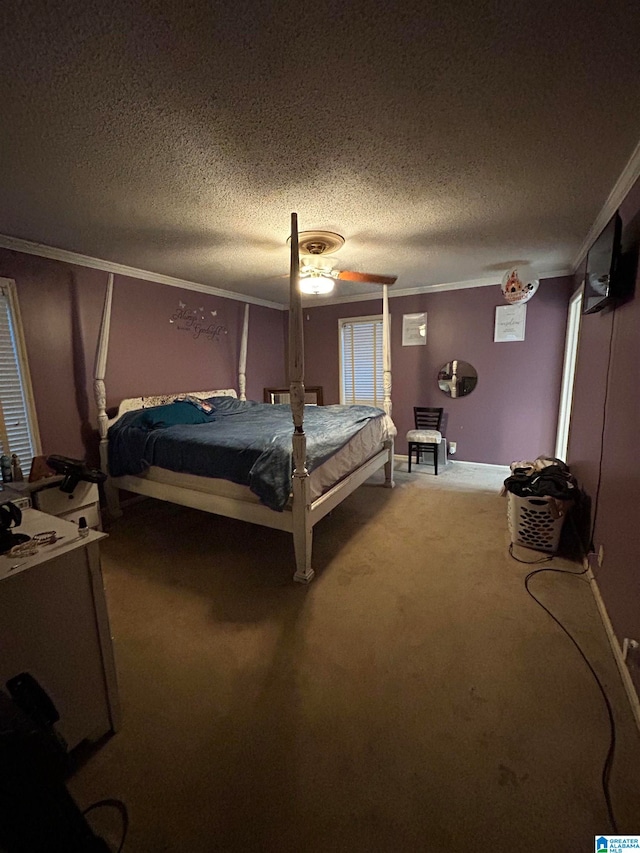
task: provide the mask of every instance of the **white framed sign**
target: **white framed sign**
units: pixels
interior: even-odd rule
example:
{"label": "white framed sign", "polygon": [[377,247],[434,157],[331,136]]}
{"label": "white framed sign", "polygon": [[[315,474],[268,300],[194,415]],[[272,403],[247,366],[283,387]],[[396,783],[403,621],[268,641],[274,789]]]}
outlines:
{"label": "white framed sign", "polygon": [[423,312],[421,313],[409,314],[403,315],[402,345],[407,346],[426,345],[427,313]]}
{"label": "white framed sign", "polygon": [[496,307],[494,334],[494,342],[525,341],[525,336],[526,312],[527,308],[527,304],[514,304]]}

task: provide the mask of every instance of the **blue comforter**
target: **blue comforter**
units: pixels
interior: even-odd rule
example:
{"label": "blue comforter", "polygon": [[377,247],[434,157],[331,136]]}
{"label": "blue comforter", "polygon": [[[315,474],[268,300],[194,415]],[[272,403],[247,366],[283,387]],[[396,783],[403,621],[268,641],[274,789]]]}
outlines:
{"label": "blue comforter", "polygon": [[[138,475],[151,465],[186,473],[229,480],[248,487],[271,509],[282,511],[287,503],[291,489],[293,424],[289,405],[275,405],[236,400],[232,398],[209,398],[214,410],[213,417],[204,423],[176,425],[153,429],[141,419],[141,412],[128,412],[109,429],[109,468],[112,476]],[[339,451],[368,421],[385,416],[381,409],[365,406],[335,406],[305,406],[304,428],[307,441],[307,467],[310,472]]]}

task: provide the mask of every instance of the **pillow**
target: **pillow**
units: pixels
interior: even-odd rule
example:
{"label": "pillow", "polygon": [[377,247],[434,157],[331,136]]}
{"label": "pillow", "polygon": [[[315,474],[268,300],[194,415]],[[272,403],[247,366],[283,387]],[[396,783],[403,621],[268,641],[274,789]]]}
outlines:
{"label": "pillow", "polygon": [[175,401],[172,403],[141,410],[135,413],[136,417],[127,425],[141,427],[149,430],[183,424],[188,425],[205,423],[215,420],[212,416],[208,415],[199,408],[186,401]]}
{"label": "pillow", "polygon": [[234,403],[239,402],[236,398],[229,396],[214,396],[207,398],[207,402],[216,410],[225,410],[233,407]]}
{"label": "pillow", "polygon": [[214,411],[214,408],[210,401],[191,395],[185,395],[176,399],[173,403],[185,402],[192,405],[207,415],[212,415]]}
{"label": "pillow", "polygon": [[254,406],[259,405],[257,402],[249,400],[242,401],[234,397],[228,396],[216,396],[207,398],[207,402],[211,405],[216,413],[225,414],[231,414],[245,411]]}

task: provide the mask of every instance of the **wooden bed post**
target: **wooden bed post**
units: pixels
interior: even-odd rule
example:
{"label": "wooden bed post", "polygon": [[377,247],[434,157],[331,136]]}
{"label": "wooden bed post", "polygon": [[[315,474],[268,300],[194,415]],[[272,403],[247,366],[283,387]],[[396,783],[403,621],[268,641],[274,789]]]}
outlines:
{"label": "wooden bed post", "polygon": [[383,390],[384,398],[383,407],[387,415],[390,417],[392,413],[391,393],[392,387],[390,340],[390,328],[388,294],[388,286],[383,284]]}
{"label": "wooden bed post", "polygon": [[248,335],[249,313],[249,303],[245,303],[244,318],[240,352],[239,369],[239,399],[243,401],[246,400],[246,371],[247,349]]}
{"label": "wooden bed post", "polygon": [[[388,297],[388,287],[385,283],[383,287],[383,386],[384,398],[383,407],[387,416],[391,418],[392,410],[391,394],[392,386],[390,319]],[[388,461],[385,465],[385,487],[393,488],[395,484],[393,479],[394,469],[394,443],[392,438],[385,442],[389,455]]]}
{"label": "wooden bed post", "polygon": [[297,214],[292,212],[291,219],[290,303],[289,324],[289,364],[290,402],[294,427],[292,442],[294,469],[292,483],[293,498],[292,507],[292,521],[296,568],[294,580],[303,583],[309,583],[315,575],[311,565],[313,527],[310,520],[310,506],[311,502],[309,476],[306,466],[306,438],[303,427],[305,395],[304,380],[304,349],[301,295],[299,288],[299,256]]}
{"label": "wooden bed post", "polygon": [[122,515],[119,502],[119,492],[111,483],[108,470],[108,418],[106,412],[106,391],[105,380],[108,350],[114,275],[109,273],[98,342],[94,374],[94,392],[98,413],[98,425],[100,437],[100,457],[101,469],[108,477],[104,485],[105,493],[110,518],[116,518]]}

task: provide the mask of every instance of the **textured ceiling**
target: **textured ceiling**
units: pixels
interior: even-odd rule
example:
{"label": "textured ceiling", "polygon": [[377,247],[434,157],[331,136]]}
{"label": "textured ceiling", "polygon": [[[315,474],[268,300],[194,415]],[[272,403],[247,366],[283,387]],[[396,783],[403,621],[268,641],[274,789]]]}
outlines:
{"label": "textured ceiling", "polygon": [[[347,239],[334,261],[337,267],[398,275],[397,289],[499,276],[513,261],[531,261],[539,275],[568,269],[640,137],[640,16],[636,2],[465,2],[410,0],[395,4],[367,2],[250,2],[246,0],[138,0],[2,3],[2,59],[0,90],[0,233],[278,302],[287,301],[287,241],[290,211],[298,211],[301,229],[335,229]],[[362,293],[364,286],[344,283],[337,294]]]}

